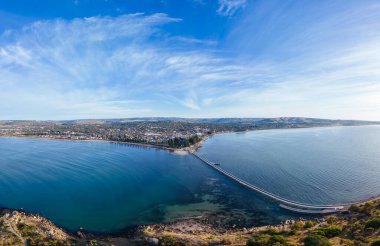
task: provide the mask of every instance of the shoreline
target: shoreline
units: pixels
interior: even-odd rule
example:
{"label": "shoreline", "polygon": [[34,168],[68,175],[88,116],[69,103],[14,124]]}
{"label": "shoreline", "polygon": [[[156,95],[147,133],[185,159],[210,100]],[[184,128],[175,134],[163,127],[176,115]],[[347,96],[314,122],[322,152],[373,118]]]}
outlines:
{"label": "shoreline", "polygon": [[[344,127],[351,127],[370,126],[368,125],[357,125],[347,126],[337,125],[335,126],[325,126],[307,127],[287,128],[275,129],[277,128],[269,129],[258,129],[243,131],[232,131],[220,132],[207,135],[203,136],[200,141],[193,145],[189,147],[175,148],[145,143],[126,142],[118,141],[95,139],[69,139],[49,137],[48,138],[35,136],[22,136],[4,135],[0,136],[0,138],[15,138],[26,139],[47,140],[47,141],[51,140],[79,142],[98,142],[118,144],[123,144],[133,146],[156,149],[167,151],[172,154],[179,155],[190,155],[195,152],[210,138],[217,135],[228,134],[235,134],[251,132],[260,131],[266,131],[279,130],[277,131],[286,130],[296,130],[314,128]],[[380,194],[379,194],[363,199],[355,200],[344,202],[340,202],[336,204],[348,207],[352,205],[358,205],[369,202],[374,201],[378,201],[380,198]],[[380,126],[378,125],[369,125],[372,126]]]}
{"label": "shoreline", "polygon": [[[216,223],[212,218],[217,218],[223,214],[217,214],[205,212],[204,214],[192,217],[178,218],[168,222],[160,222],[129,226],[120,229],[116,229],[112,231],[100,232],[88,230],[86,228],[80,227],[74,230],[66,228],[58,224],[52,220],[38,213],[28,211],[21,209],[4,208],[0,206],[0,223],[1,221],[1,217],[7,214],[17,214],[37,220],[44,224],[59,230],[68,235],[69,237],[81,239],[101,238],[110,237],[114,238],[125,237],[129,238],[140,237],[140,233],[150,228],[163,229],[179,227],[176,225],[181,224],[182,230],[185,226],[188,230],[193,229],[195,223],[199,227],[207,227],[209,231],[213,231],[213,233],[225,233],[238,231],[247,228],[257,229],[279,227],[285,222],[253,226],[246,225],[238,226],[234,226]],[[288,219],[294,221],[305,220],[301,217],[297,219]],[[24,220],[17,219],[19,222]],[[316,216],[312,218],[320,218]]]}
{"label": "shoreline", "polygon": [[174,148],[168,146],[158,145],[148,143],[128,142],[110,140],[96,139],[76,139],[48,137],[34,136],[12,135],[0,135],[0,138],[16,138],[25,139],[48,140],[70,141],[79,142],[100,142],[107,143],[124,144],[132,146],[137,146],[156,149],[164,150],[169,152],[173,154],[182,155],[188,155],[202,147],[202,144],[210,138],[218,135],[229,134],[240,134],[249,132],[262,131],[268,131],[279,130],[277,131],[286,130],[293,130],[317,128],[349,127],[372,126],[380,126],[379,124],[364,124],[362,125],[340,125],[320,126],[300,127],[278,128],[271,128],[255,129],[240,131],[228,131],[218,132],[203,136],[201,140],[197,143],[188,147]]}
{"label": "shoreline", "polygon": [[[180,235],[186,238],[192,238],[195,231],[200,234],[204,233],[208,233],[215,236],[216,235],[239,233],[244,232],[258,232],[273,229],[284,229],[288,230],[293,224],[302,221],[316,220],[332,216],[337,217],[341,219],[352,213],[351,206],[353,205],[361,207],[365,206],[369,203],[380,203],[380,195],[376,195],[368,198],[346,203],[347,209],[338,212],[331,215],[319,215],[310,217],[306,220],[302,219],[302,214],[297,215],[298,219],[292,220],[291,225],[286,222],[278,224],[270,224],[263,226],[246,227],[240,226],[230,228],[213,224],[207,221],[208,214],[206,213],[197,217],[179,218],[170,222],[130,226],[113,232],[91,232],[84,229],[74,230],[69,230],[56,224],[51,220],[46,217],[42,216],[38,213],[33,213],[23,210],[4,208],[0,207],[0,220],[3,215],[3,211],[7,209],[10,213],[17,212],[23,214],[27,217],[35,217],[47,224],[57,228],[71,237],[81,240],[102,240],[105,238],[110,238],[113,240],[120,240],[117,238],[122,238],[126,240],[140,240],[142,234],[145,240],[147,236],[155,238],[159,235]],[[4,138],[12,138],[58,140],[74,141],[105,142],[119,144],[128,144],[132,146],[139,146],[149,148],[154,148],[169,151],[170,153],[182,155],[182,153],[189,154],[189,148],[166,148],[163,146],[158,146],[141,143],[132,143],[115,141],[101,140],[86,140],[64,139],[34,137],[14,136],[0,136]],[[240,132],[222,132],[215,134],[206,136],[191,148],[199,149],[206,140],[210,137],[219,134],[239,133]],[[20,235],[16,228],[14,235]],[[305,129],[303,128],[288,128],[291,129]],[[262,129],[265,130],[275,130],[273,129]],[[284,130],[282,129],[274,129],[277,130]],[[246,131],[240,133],[245,133]]]}
{"label": "shoreline", "polygon": [[[252,226],[242,227],[228,226],[222,223],[213,223],[209,214],[181,219],[170,222],[149,224],[122,230],[118,232],[94,233],[81,228],[74,232],[58,226],[50,220],[35,213],[9,209],[0,209],[0,222],[4,223],[0,231],[0,242],[8,242],[7,245],[29,245],[25,242],[36,240],[42,242],[61,242],[57,245],[98,245],[111,245],[115,246],[128,245],[223,245],[245,245],[250,240],[264,236],[280,235],[293,245],[301,245],[307,236],[313,235],[316,231],[331,228],[345,230],[344,233],[339,233],[334,237],[327,236],[332,245],[357,245],[355,244],[334,244],[342,240],[362,240],[362,236],[354,239],[345,233],[350,233],[350,223],[359,222],[364,226],[366,222],[380,214],[379,198],[377,201],[367,202],[349,210],[335,215],[324,215],[305,218],[287,219],[275,224],[267,224],[260,226]],[[377,236],[376,231],[369,231],[373,234],[369,236],[368,231],[363,231],[369,240],[376,240]],[[13,241],[9,244],[9,238],[13,236]],[[37,235],[36,239],[31,239]],[[28,233],[32,230],[33,234]]]}
{"label": "shoreline", "polygon": [[209,137],[210,136],[205,136],[197,143],[188,147],[176,148],[146,143],[128,142],[108,140],[96,139],[68,139],[64,138],[44,137],[35,136],[9,135],[1,135],[0,138],[7,138],[24,139],[47,140],[67,141],[72,142],[99,142],[104,143],[123,144],[133,146],[137,146],[155,149],[158,149],[167,151],[173,154],[182,155],[187,155],[191,153],[189,152],[196,151],[201,147],[201,146]]}
{"label": "shoreline", "polygon": [[[147,143],[143,143],[127,142],[107,140],[95,139],[70,139],[49,137],[29,136],[22,136],[4,135],[0,136],[0,138],[16,138],[25,139],[48,140],[58,140],[78,142],[82,141],[85,142],[98,142],[118,144],[125,144],[131,146],[133,146],[163,150],[167,151],[172,154],[179,155],[190,155],[197,151],[198,149],[202,147],[203,143],[214,136],[218,135],[227,134],[235,134],[251,132],[259,131],[286,130],[286,129],[291,130],[302,129],[315,128],[338,127],[348,127],[346,126],[322,126],[320,127],[301,127],[293,128],[271,129],[258,129],[238,132],[234,131],[230,132],[221,132],[215,133],[208,135],[203,136],[200,141],[190,147],[174,148],[152,144]],[[354,200],[344,202],[340,202],[332,205],[348,207],[352,205],[357,205],[368,202],[376,201],[380,198],[380,194],[377,194],[364,199]],[[357,127],[356,125],[349,127]],[[294,210],[293,213],[297,213]]]}
{"label": "shoreline", "polygon": [[[0,207],[0,215],[5,211],[12,212],[16,212],[24,214],[28,216],[36,217],[40,219],[48,222],[52,224],[59,229],[72,236],[75,236],[80,230],[80,232],[99,237],[106,236],[122,236],[129,235],[133,233],[142,228],[154,226],[167,226],[175,224],[182,222],[192,221],[194,220],[206,222],[211,228],[216,229],[223,231],[239,230],[247,227],[256,228],[271,227],[275,227],[283,223],[267,223],[264,225],[249,226],[248,224],[229,226],[225,224],[224,226],[220,227],[220,224],[213,224],[211,218],[217,218],[225,213],[213,213],[205,212],[201,215],[193,217],[178,218],[168,222],[162,222],[146,224],[138,224],[129,226],[111,231],[101,232],[88,230],[85,228],[80,227],[77,229],[72,230],[58,224],[52,220],[45,216],[44,216],[37,212],[29,212],[28,210],[4,207]],[[302,217],[303,216],[307,217],[310,219],[316,219],[331,216],[338,216],[348,211],[351,206],[363,206],[368,203],[379,203],[380,207],[380,195],[374,197],[374,196],[367,199],[351,203],[347,209],[339,211],[335,213],[331,214],[320,214],[310,215],[306,214],[294,213],[298,219],[289,219],[292,220],[309,220]]]}

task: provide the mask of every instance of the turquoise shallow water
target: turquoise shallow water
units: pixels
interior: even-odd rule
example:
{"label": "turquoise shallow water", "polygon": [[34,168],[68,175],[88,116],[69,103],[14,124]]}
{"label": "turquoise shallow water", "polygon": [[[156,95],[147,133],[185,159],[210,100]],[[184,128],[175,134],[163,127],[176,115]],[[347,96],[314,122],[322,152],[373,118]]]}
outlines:
{"label": "turquoise shallow water", "polygon": [[297,201],[318,204],[332,204],[366,199],[372,196],[380,194],[380,126],[357,126],[353,127],[337,127],[279,130],[269,130],[249,132],[234,134],[225,134],[217,135],[208,140],[202,147],[199,154],[211,161],[221,163],[221,167],[233,174],[259,187],[283,197]]}
{"label": "turquoise shallow water", "polygon": [[[69,230],[77,230],[80,226],[95,232],[113,232],[135,225],[162,222],[209,213],[217,215],[214,219],[219,224],[256,225],[275,223],[294,215],[289,214],[271,202],[229,180],[192,156],[180,156],[161,150],[102,142],[84,142],[7,138],[0,138],[0,207],[23,209],[30,212],[37,212]],[[221,163],[221,167],[238,176],[258,186],[287,198],[299,201],[315,203],[335,203],[367,198],[380,192],[380,127],[335,127],[329,128],[260,131],[237,134],[224,134],[215,136],[205,142],[198,153],[212,161]]]}

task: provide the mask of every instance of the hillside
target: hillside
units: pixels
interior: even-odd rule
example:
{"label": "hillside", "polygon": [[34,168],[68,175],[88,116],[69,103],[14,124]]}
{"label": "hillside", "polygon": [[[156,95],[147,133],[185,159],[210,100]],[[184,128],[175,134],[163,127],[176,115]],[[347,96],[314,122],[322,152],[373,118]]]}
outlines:
{"label": "hillside", "polygon": [[0,245],[24,245],[25,241],[27,245],[164,245],[168,246],[183,245],[236,245],[259,246],[290,246],[295,245],[316,246],[343,245],[368,246],[380,246],[380,201],[373,201],[357,206],[352,206],[348,212],[306,220],[288,220],[279,225],[248,228],[225,228],[213,225],[211,221],[201,217],[177,221],[169,224],[160,224],[145,226],[114,235],[94,235],[81,230],[75,233],[68,233],[59,228],[49,221],[37,215],[14,211],[2,210],[0,220]]}

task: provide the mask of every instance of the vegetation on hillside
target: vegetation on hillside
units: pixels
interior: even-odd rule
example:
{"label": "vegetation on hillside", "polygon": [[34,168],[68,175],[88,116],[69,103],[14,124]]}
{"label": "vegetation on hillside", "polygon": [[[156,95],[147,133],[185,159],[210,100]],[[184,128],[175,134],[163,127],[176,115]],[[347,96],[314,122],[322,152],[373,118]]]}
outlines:
{"label": "vegetation on hillside", "polygon": [[14,211],[2,211],[0,219],[0,245],[24,245],[25,241],[30,245],[163,245],[167,246],[174,245],[184,246],[193,245],[236,245],[259,246],[292,246],[296,245],[315,246],[345,245],[360,246],[380,246],[380,206],[378,200],[360,205],[354,205],[347,211],[338,214],[312,220],[300,220],[276,226],[271,226],[237,229],[216,228],[209,224],[193,219],[179,221],[173,224],[161,225],[154,225],[143,227],[128,238],[118,237],[97,236],[80,232],[76,235],[70,235],[54,225],[49,221],[41,217]]}
{"label": "vegetation on hillside", "polygon": [[[227,245],[232,244],[236,245],[259,246],[291,246],[295,245],[316,246],[352,245],[353,246],[380,246],[380,207],[379,203],[374,201],[363,204],[359,206],[353,205],[349,210],[336,215],[325,216],[321,219],[301,221],[297,221],[287,226],[282,225],[271,227],[265,227],[240,230],[234,230],[220,233],[209,231],[203,229],[197,232],[187,233],[183,233],[170,229],[158,231],[150,229],[145,233],[151,236],[155,236],[159,238],[161,242],[165,242],[165,245]],[[168,243],[171,239],[173,243]],[[179,240],[182,244],[177,244]]]}

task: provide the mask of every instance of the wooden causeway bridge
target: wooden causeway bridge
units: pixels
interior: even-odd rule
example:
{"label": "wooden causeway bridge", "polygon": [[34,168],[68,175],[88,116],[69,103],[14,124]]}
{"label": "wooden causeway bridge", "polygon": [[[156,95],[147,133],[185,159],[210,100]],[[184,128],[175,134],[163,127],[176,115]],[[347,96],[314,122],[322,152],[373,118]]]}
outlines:
{"label": "wooden causeway bridge", "polygon": [[341,211],[346,210],[354,203],[341,204],[331,205],[317,205],[297,202],[286,199],[271,193],[251,184],[231,174],[224,170],[214,163],[209,161],[195,153],[191,153],[196,157],[209,166],[218,171],[227,177],[238,183],[243,186],[260,194],[276,202],[280,203],[280,207],[287,210],[298,213],[309,214],[324,214],[333,213]]}

